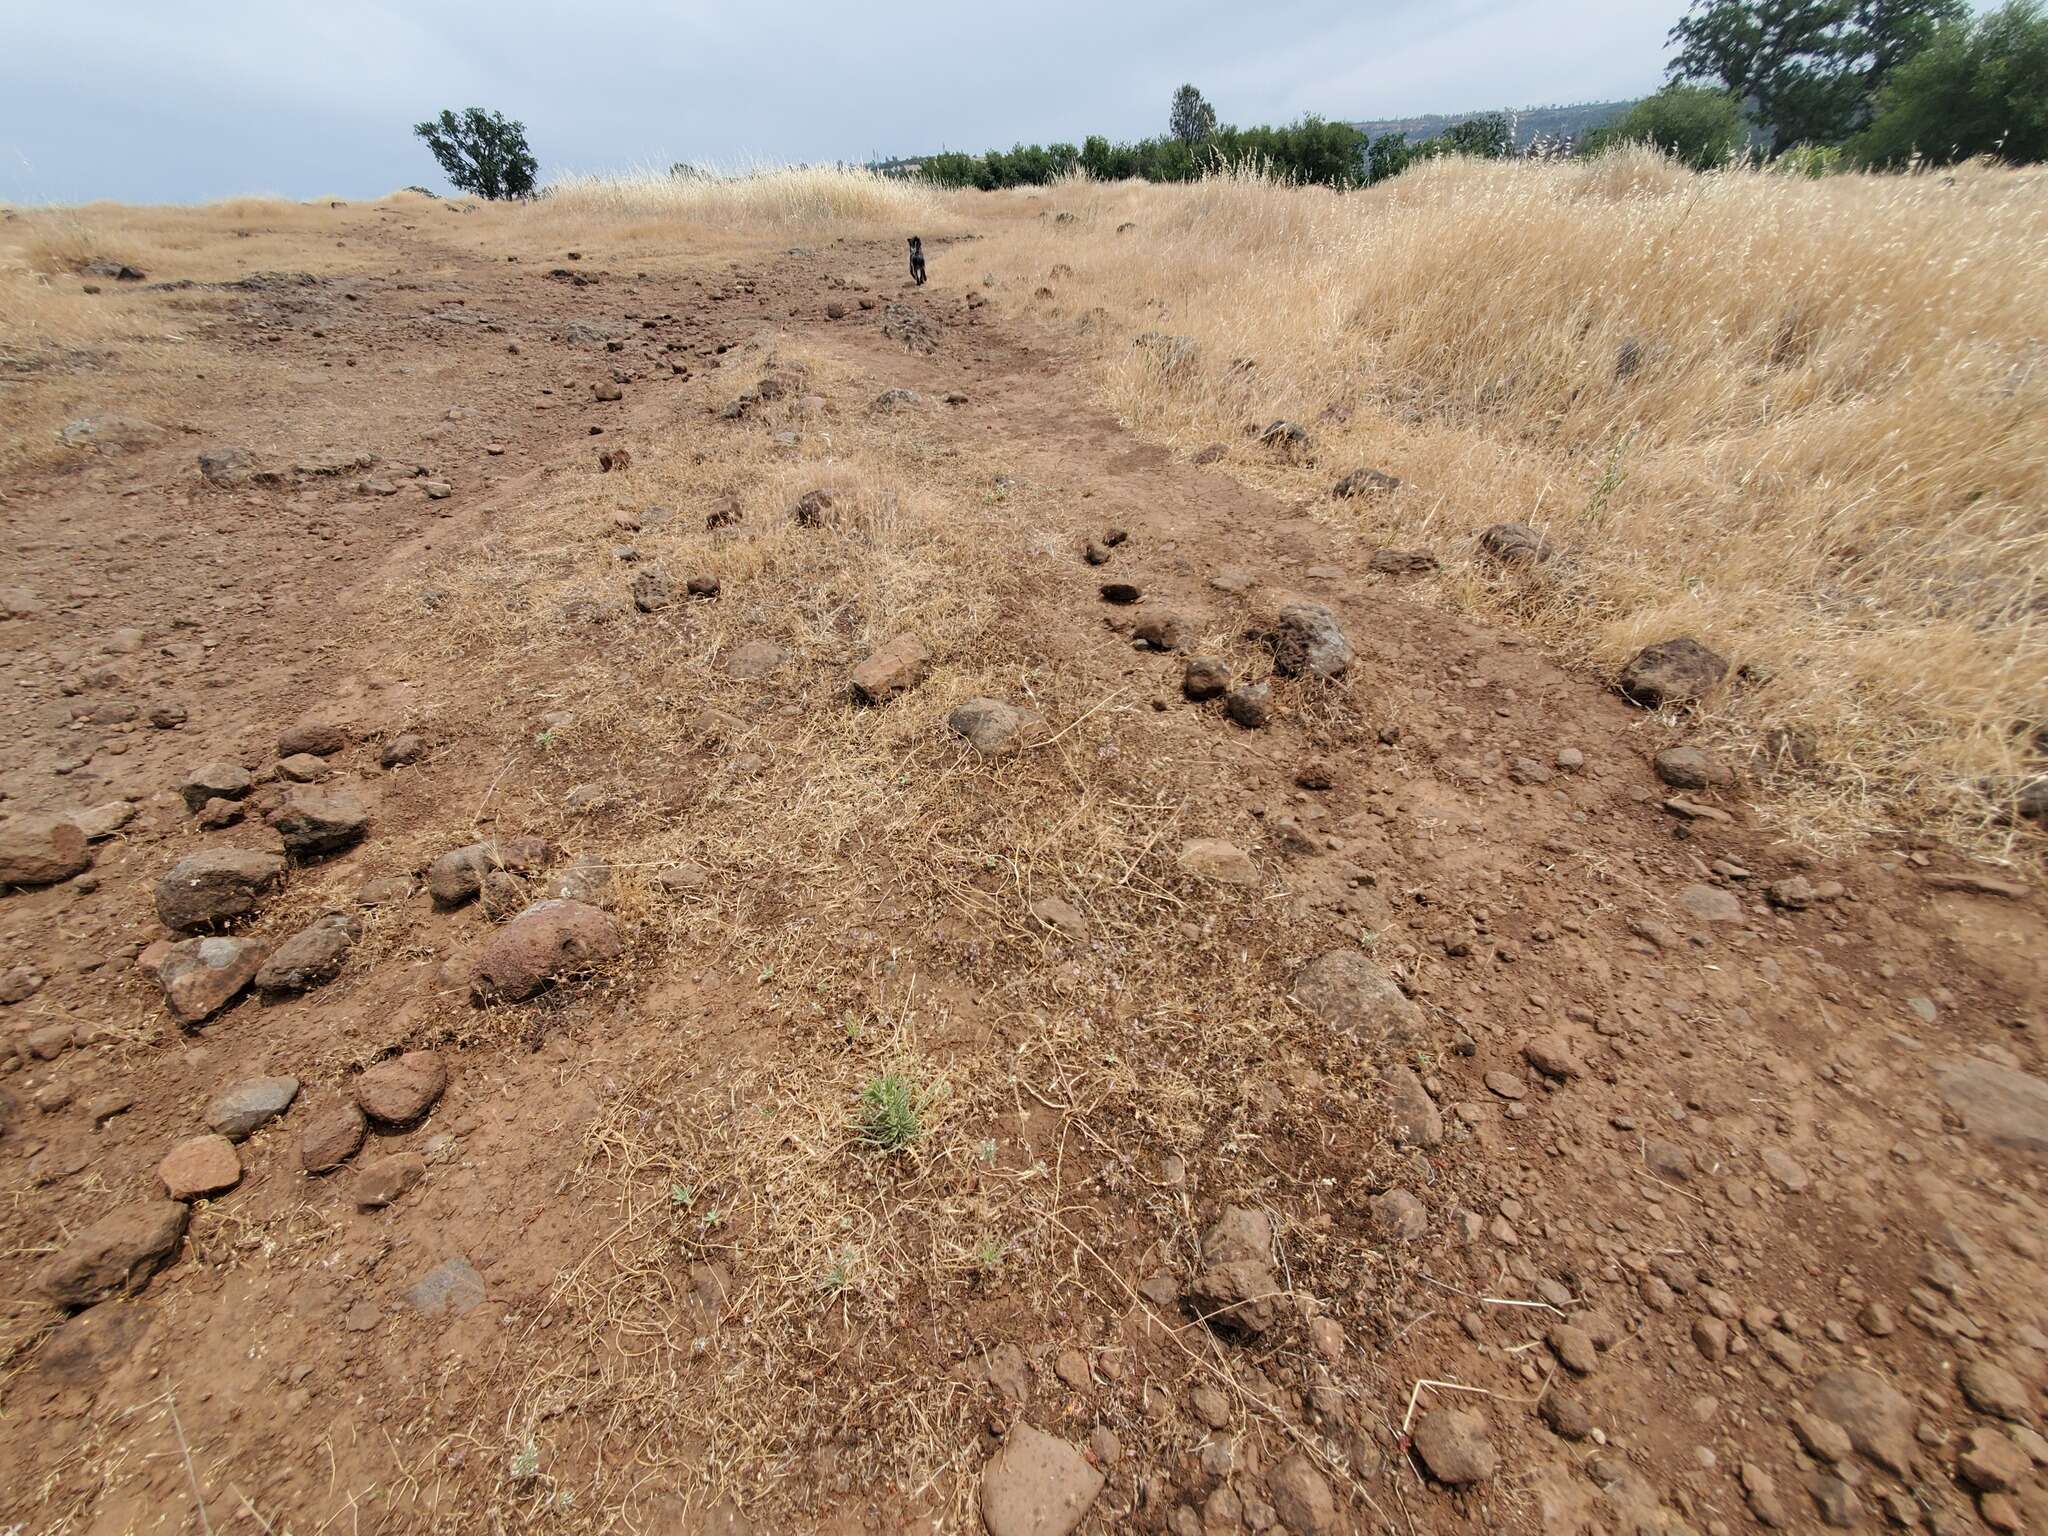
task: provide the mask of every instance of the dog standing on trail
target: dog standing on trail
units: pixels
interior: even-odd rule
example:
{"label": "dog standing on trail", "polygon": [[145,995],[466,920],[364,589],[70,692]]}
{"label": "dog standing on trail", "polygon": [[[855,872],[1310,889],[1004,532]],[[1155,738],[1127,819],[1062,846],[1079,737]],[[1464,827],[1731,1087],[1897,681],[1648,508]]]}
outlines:
{"label": "dog standing on trail", "polygon": [[912,236],[908,239],[910,273],[915,284],[922,287],[926,280],[926,263],[920,236]]}

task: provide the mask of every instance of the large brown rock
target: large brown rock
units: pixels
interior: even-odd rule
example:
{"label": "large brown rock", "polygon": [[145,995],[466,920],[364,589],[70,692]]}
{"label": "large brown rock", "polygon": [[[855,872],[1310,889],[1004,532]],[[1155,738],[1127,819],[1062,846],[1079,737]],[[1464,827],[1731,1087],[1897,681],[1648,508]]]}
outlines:
{"label": "large brown rock", "polygon": [[555,981],[583,973],[619,954],[623,946],[614,920],[600,909],[578,901],[554,899],[533,904],[492,935],[478,955],[471,972],[471,995],[478,1004],[524,1000]]}
{"label": "large brown rock", "polygon": [[1652,709],[1697,701],[1721,684],[1729,669],[1729,662],[1689,636],[1682,636],[1642,648],[1623,669],[1617,682],[1621,693],[1633,702]]}
{"label": "large brown rock", "polygon": [[158,1176],[168,1196],[173,1200],[186,1201],[210,1197],[231,1189],[241,1180],[242,1168],[233,1144],[222,1134],[209,1134],[191,1138],[172,1149],[159,1165]]}
{"label": "large brown rock", "polygon": [[1322,1022],[1334,1028],[1369,1039],[1397,1042],[1406,1038],[1420,1024],[1420,1012],[1399,986],[1362,951],[1347,948],[1328,951],[1303,967],[1293,979],[1293,998]]}
{"label": "large brown rock", "polygon": [[113,1295],[139,1293],[153,1273],[174,1254],[189,1219],[188,1207],[177,1201],[153,1200],[120,1209],[81,1231],[43,1265],[37,1276],[37,1288],[55,1304],[72,1309],[88,1307]]}
{"label": "large brown rock", "polygon": [[1841,1426],[1858,1452],[1896,1476],[1906,1476],[1910,1470],[1916,1417],[1910,1402],[1874,1372],[1854,1367],[1842,1367],[1827,1372],[1814,1383],[1810,1403],[1815,1412]]}
{"label": "large brown rock", "polygon": [[1022,1421],[1015,1426],[983,1470],[979,1496],[980,1513],[990,1536],[1066,1536],[1080,1526],[1104,1486],[1104,1478],[1076,1447]]}
{"label": "large brown rock", "polygon": [[361,1074],[354,1083],[354,1095],[358,1106],[368,1118],[384,1126],[405,1127],[417,1121],[437,1102],[447,1086],[446,1066],[432,1052],[414,1051],[378,1063]]}
{"label": "large brown rock", "polygon": [[876,706],[922,682],[929,667],[929,651],[915,635],[901,634],[890,639],[854,669],[851,678],[853,693],[863,703]]}
{"label": "large brown rock", "polygon": [[360,797],[348,791],[324,793],[296,789],[282,805],[270,814],[269,823],[282,837],[289,855],[302,859],[340,851],[360,842],[367,830],[370,813]]}
{"label": "large brown rock", "polygon": [[283,857],[260,850],[218,849],[191,855],[174,866],[155,886],[155,899],[159,918],[174,931],[188,932],[215,927],[251,913],[260,896],[280,882],[286,867]]}
{"label": "large brown rock", "polygon": [[182,1026],[195,1026],[214,1016],[234,1000],[254,978],[267,952],[267,946],[257,940],[211,935],[170,945],[156,970],[171,1016]]}
{"label": "large brown rock", "polygon": [[429,867],[426,884],[436,906],[444,909],[458,906],[478,896],[485,878],[494,871],[505,871],[518,875],[530,875],[542,871],[553,854],[550,845],[539,837],[507,837],[461,846],[441,856]]}
{"label": "large brown rock", "polygon": [[0,886],[45,886],[69,879],[90,867],[93,861],[85,829],[69,817],[55,815],[18,816],[0,824]]}
{"label": "large brown rock", "polygon": [[348,913],[328,912],[284,942],[265,961],[254,978],[258,990],[271,995],[305,992],[336,977],[361,931],[361,921]]}

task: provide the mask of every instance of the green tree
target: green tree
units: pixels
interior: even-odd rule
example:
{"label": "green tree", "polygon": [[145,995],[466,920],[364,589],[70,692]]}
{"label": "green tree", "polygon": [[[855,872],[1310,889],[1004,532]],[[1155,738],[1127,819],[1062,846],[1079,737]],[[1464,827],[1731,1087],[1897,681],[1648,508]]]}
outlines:
{"label": "green tree", "polygon": [[492,200],[531,196],[539,167],[526,141],[523,124],[506,119],[502,114],[473,107],[459,115],[445,109],[437,119],[416,124],[413,130],[430,148],[451,184],[461,191]]}
{"label": "green tree", "polygon": [[1391,179],[1405,169],[1417,156],[1404,135],[1397,131],[1384,134],[1371,142],[1367,156],[1366,180],[1368,184],[1375,185]]}
{"label": "green tree", "polygon": [[1581,151],[1590,155],[1618,143],[1649,143],[1698,171],[1722,165],[1744,144],[1745,136],[1738,102],[1727,92],[1706,87],[1672,84],[1636,104],[1622,116],[1588,134]]}
{"label": "green tree", "polygon": [[2013,0],[1969,24],[1953,23],[1940,29],[1931,42],[1898,70],[1879,95],[1873,122],[1849,146],[1850,157],[1865,164],[1895,167],[1917,156],[1942,165],[1987,154],[2014,164],[2048,160],[2048,21],[2037,0]]}
{"label": "green tree", "polygon": [[1746,105],[1770,134],[1774,154],[1800,142],[1838,143],[1867,120],[1872,99],[1894,73],[1926,45],[1939,27],[1967,15],[1967,0],[1694,0],[1669,37],[1677,52],[1667,68],[1672,81],[1715,81]]}
{"label": "green tree", "polygon": [[1183,84],[1175,93],[1171,105],[1169,127],[1172,136],[1184,144],[1191,146],[1202,143],[1216,130],[1218,113],[1193,84]]}
{"label": "green tree", "polygon": [[1512,152],[1512,131],[1506,114],[1489,112],[1452,125],[1437,136],[1438,152],[1486,158],[1504,158]]}

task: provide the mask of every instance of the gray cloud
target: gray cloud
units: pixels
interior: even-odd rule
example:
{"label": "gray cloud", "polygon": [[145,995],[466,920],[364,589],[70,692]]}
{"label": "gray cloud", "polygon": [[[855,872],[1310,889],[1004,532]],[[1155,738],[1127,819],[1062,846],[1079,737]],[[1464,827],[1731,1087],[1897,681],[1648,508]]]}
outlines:
{"label": "gray cloud", "polygon": [[439,187],[438,170],[408,127],[445,106],[488,105],[524,121],[545,172],[691,160],[730,166],[752,160],[831,160],[1105,135],[1128,138],[1161,131],[1171,90],[1184,79],[1201,84],[1227,122],[1285,121],[1308,111],[1351,119],[1632,95],[1656,86],[1678,0],[1269,0],[1267,5],[1056,0],[990,6],[844,7],[807,0],[765,0],[749,5],[623,0],[593,8],[525,0],[375,0],[330,6],[235,0],[103,0],[93,7],[14,0],[0,51],[0,197],[21,202],[180,201],[246,194],[374,196],[411,181]]}

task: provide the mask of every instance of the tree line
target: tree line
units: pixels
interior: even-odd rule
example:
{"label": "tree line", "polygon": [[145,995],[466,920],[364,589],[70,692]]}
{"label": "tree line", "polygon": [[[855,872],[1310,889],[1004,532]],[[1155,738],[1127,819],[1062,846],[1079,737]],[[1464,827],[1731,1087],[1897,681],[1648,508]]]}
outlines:
{"label": "tree line", "polygon": [[[2014,164],[2048,160],[2048,19],[2039,0],[2012,0],[1973,18],[1967,0],[1693,0],[1668,37],[1673,49],[1666,86],[1576,144],[1538,143],[1532,154],[1596,153],[1616,143],[1647,142],[1702,170],[1751,154],[1815,173],[1841,165],[1885,169],[1988,157]],[[1079,144],[1021,145],[977,155],[946,151],[918,162],[916,173],[941,186],[989,190],[1047,183],[1076,171],[1104,180],[1190,181],[1219,168],[1249,164],[1277,178],[1344,189],[1383,182],[1411,165],[1443,154],[1501,158],[1518,152],[1506,114],[1480,114],[1417,142],[1395,132],[1370,139],[1353,125],[1308,114],[1293,124],[1244,128],[1219,123],[1217,112],[1193,84],[1174,92],[1166,134],[1127,143],[1092,135]],[[416,124],[414,129],[457,189],[487,198],[532,197],[539,172],[522,124],[479,107]],[[700,174],[679,162],[676,174]]]}

